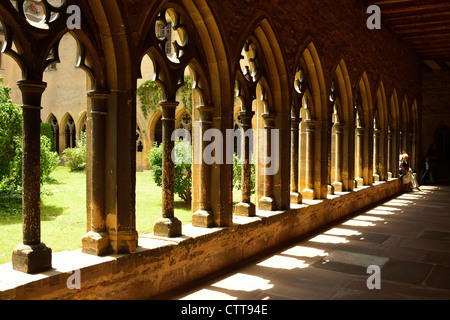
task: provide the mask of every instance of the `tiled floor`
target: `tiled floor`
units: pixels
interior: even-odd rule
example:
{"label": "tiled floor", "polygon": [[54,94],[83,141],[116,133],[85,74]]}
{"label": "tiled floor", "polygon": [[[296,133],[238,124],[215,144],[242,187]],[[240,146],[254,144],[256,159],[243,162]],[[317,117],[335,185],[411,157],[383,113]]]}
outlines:
{"label": "tiled floor", "polygon": [[[257,261],[233,270],[219,278],[212,279],[171,299],[212,300],[226,300],[293,299],[297,300],[360,299],[450,299],[450,186],[423,186],[422,191],[407,193],[364,212],[317,235],[290,245]],[[379,267],[379,273],[368,270],[369,266]],[[379,288],[368,289],[368,284],[373,286],[378,284]]]}

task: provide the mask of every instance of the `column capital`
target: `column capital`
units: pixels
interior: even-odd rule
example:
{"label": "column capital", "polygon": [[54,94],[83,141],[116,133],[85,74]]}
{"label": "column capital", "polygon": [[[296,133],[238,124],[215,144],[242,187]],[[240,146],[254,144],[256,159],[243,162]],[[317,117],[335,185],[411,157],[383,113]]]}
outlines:
{"label": "column capital", "polygon": [[342,122],[338,122],[334,124],[335,132],[340,134],[343,133],[344,125],[344,123]]}
{"label": "column capital", "polygon": [[161,106],[162,112],[162,120],[170,120],[175,121],[175,112],[176,108],[179,104],[179,102],[175,101],[160,101],[159,104]]}
{"label": "column capital", "polygon": [[205,105],[200,105],[195,108],[199,111],[200,119],[203,122],[212,122],[214,108],[213,106]]}
{"label": "column capital", "polygon": [[92,100],[90,115],[106,115],[107,113],[107,108],[106,103],[110,96],[109,92],[100,90],[92,90],[87,92],[87,96]]}
{"label": "column capital", "polygon": [[47,83],[41,81],[19,80],[17,84],[22,94],[22,99],[23,101],[22,108],[27,109],[42,109],[41,104],[41,99],[43,93],[47,87]]}
{"label": "column capital", "polygon": [[264,128],[269,129],[274,128],[275,126],[275,120],[276,116],[275,114],[265,113],[261,115],[264,121]]}
{"label": "column capital", "polygon": [[316,126],[317,122],[316,120],[312,119],[307,119],[302,121],[304,122],[304,123],[306,127],[306,130],[311,132],[315,131]]}
{"label": "column capital", "polygon": [[294,130],[299,130],[299,125],[302,120],[301,118],[294,116],[296,117],[291,117],[290,119],[291,125],[291,129]]}
{"label": "column capital", "polygon": [[361,126],[359,126],[356,128],[356,132],[358,136],[359,135],[361,136],[365,134],[365,127]]}

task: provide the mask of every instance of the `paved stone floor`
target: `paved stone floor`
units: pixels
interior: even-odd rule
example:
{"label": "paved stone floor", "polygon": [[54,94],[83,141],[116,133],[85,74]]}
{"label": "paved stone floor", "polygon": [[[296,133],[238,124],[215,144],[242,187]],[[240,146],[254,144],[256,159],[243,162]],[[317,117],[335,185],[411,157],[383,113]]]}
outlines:
{"label": "paved stone floor", "polygon": [[[423,186],[421,191],[406,193],[377,206],[358,213],[351,218],[310,237],[288,245],[237,269],[233,269],[219,277],[211,278],[200,283],[198,287],[188,289],[183,293],[168,299],[215,300],[255,300],[278,299],[313,300],[402,299],[430,299],[435,300],[450,299],[450,186]],[[379,288],[368,289],[368,283],[372,285],[379,284]],[[379,273],[374,269],[368,269],[370,265],[378,267]]]}

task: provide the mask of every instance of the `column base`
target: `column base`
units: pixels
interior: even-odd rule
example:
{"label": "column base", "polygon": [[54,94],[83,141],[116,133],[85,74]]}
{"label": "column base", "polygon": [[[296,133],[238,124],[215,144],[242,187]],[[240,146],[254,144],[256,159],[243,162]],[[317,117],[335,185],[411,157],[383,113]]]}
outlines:
{"label": "column base", "polygon": [[303,199],[311,200],[314,200],[315,198],[315,193],[313,189],[306,188],[301,192]]}
{"label": "column base", "polygon": [[258,208],[259,210],[272,211],[274,210],[274,201],[272,197],[261,197],[258,203]]}
{"label": "column base", "polygon": [[375,182],[379,182],[380,180],[380,176],[377,174],[373,174],[373,181]]}
{"label": "column base", "polygon": [[88,254],[99,256],[108,255],[112,250],[110,243],[110,238],[108,232],[100,232],[98,233],[93,231],[89,231],[86,235],[83,236],[82,241],[82,252]]}
{"label": "column base", "polygon": [[392,172],[388,172],[387,175],[388,179],[392,179],[393,175]]}
{"label": "column base", "polygon": [[290,203],[297,204],[301,204],[303,199],[301,194],[297,192],[291,192],[290,195]]}
{"label": "column base", "polygon": [[113,231],[109,231],[109,243],[112,249],[112,253],[123,254],[128,254],[136,252],[136,250],[138,243],[138,239],[139,237],[137,231],[118,231],[120,232]]}
{"label": "column base", "polygon": [[176,237],[181,236],[182,232],[182,226],[181,221],[180,221],[175,217],[171,218],[159,218],[155,224],[154,229],[154,234],[158,236],[167,237]]}
{"label": "column base", "polygon": [[332,195],[334,195],[335,191],[335,189],[333,185],[332,184],[328,184],[330,185],[327,185],[327,194]]}
{"label": "column base", "polygon": [[256,208],[254,204],[250,202],[249,203],[245,203],[241,202],[237,204],[236,204],[235,208],[234,213],[236,216],[241,216],[252,217],[256,215]]}
{"label": "column base", "polygon": [[52,267],[52,250],[43,243],[40,243],[35,245],[28,245],[22,244],[15,248],[12,255],[12,265],[14,270],[19,271],[30,274],[38,273],[44,271],[50,270]]}
{"label": "column base", "polygon": [[334,186],[334,191],[337,192],[342,192],[343,188],[343,186],[342,182],[340,182],[336,181],[332,183],[333,188]]}
{"label": "column base", "polygon": [[353,181],[355,181],[355,188],[362,187],[364,184],[364,180],[361,178],[357,178]]}
{"label": "column base", "polygon": [[197,227],[208,228],[214,227],[213,211],[209,210],[198,209],[192,216],[192,225]]}

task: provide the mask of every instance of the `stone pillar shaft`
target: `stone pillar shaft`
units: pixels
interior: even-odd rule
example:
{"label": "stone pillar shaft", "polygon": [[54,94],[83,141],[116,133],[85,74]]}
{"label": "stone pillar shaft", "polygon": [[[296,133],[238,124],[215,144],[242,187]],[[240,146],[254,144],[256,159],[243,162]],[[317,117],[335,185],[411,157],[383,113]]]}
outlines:
{"label": "stone pillar shaft", "polygon": [[301,119],[296,117],[291,119],[291,185],[290,202],[297,204],[302,203],[302,197],[299,191],[299,126]]}
{"label": "stone pillar shaft", "polygon": [[343,153],[342,155],[343,149],[343,126],[341,123],[337,123],[334,125],[335,129],[335,180],[333,184],[335,189],[335,191],[342,191],[342,165]]}
{"label": "stone pillar shaft", "polygon": [[95,255],[103,255],[108,253],[109,247],[109,239],[106,228],[105,203],[105,175],[104,171],[105,159],[106,125],[107,105],[109,94],[101,91],[89,91],[88,96],[91,100],[87,114],[87,166],[86,170],[87,182],[86,186],[87,196],[87,229],[88,233],[82,238],[82,252]]}
{"label": "stone pillar shaft", "polygon": [[364,144],[364,140],[365,128],[363,127],[357,127],[356,130],[356,178],[359,186],[359,183],[363,183],[363,168],[364,150],[363,148]]}
{"label": "stone pillar shaft", "polygon": [[51,267],[51,249],[41,242],[40,199],[40,119],[41,101],[42,95],[46,88],[46,83],[38,81],[28,81],[24,80],[18,82],[19,89],[21,90],[23,103],[22,107],[23,113],[23,137],[22,180],[22,194],[23,244],[16,248],[13,252],[12,259],[13,269],[28,273],[34,273],[50,269]]}
{"label": "stone pillar shaft", "polygon": [[380,137],[381,133],[380,129],[374,128],[374,132],[373,135],[374,139],[373,150],[373,168],[374,180],[379,179],[381,173],[380,168],[381,163],[380,160]]}
{"label": "stone pillar shaft", "polygon": [[[262,198],[258,201],[258,206],[260,210],[266,210],[271,211],[274,209],[273,188],[273,175],[269,173],[265,172],[263,176],[264,181],[263,186],[263,194]],[[271,150],[272,141],[271,140],[271,132],[275,127],[275,115],[265,113],[262,116],[264,123],[264,137],[262,143],[264,144],[263,148],[265,148],[265,156],[273,156],[272,154],[273,150]],[[267,163],[263,166],[270,166]],[[267,162],[265,158],[264,162]]]}
{"label": "stone pillar shaft", "polygon": [[211,167],[207,164],[203,158],[205,147],[206,149],[206,143],[203,139],[205,132],[212,127],[212,116],[214,108],[210,106],[202,106],[197,107],[200,117],[200,129],[201,143],[200,150],[195,152],[201,152],[200,160],[201,158],[200,171],[200,198],[199,209],[192,215],[192,224],[193,226],[209,228],[214,226],[214,217],[211,208]]}
{"label": "stone pillar shaft", "polygon": [[255,205],[251,201],[251,154],[253,150],[250,149],[250,143],[249,139],[246,139],[246,132],[252,129],[252,119],[255,113],[252,111],[240,111],[239,115],[241,119],[242,130],[241,135],[241,153],[242,151],[241,160],[241,189],[242,195],[241,202],[236,205],[235,210],[235,215],[242,216],[255,216],[256,212]]}
{"label": "stone pillar shaft", "polygon": [[314,159],[314,137],[315,133],[316,121],[308,119],[303,122],[305,123],[306,157],[306,188],[302,192],[303,198],[310,199],[315,199],[314,184],[314,164],[315,166]]}
{"label": "stone pillar shaft", "polygon": [[162,109],[162,142],[163,146],[162,163],[162,218],[159,218],[154,227],[154,234],[159,236],[170,237],[176,237],[181,235],[181,223],[174,215],[174,164],[171,158],[171,154],[175,143],[172,140],[172,134],[175,128],[175,112],[178,102],[174,101],[161,101],[160,105]]}

